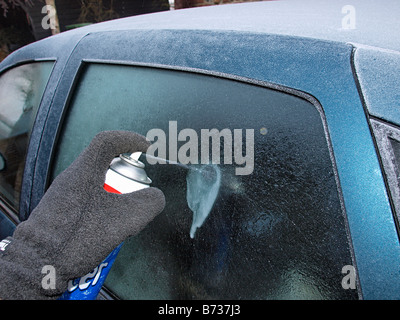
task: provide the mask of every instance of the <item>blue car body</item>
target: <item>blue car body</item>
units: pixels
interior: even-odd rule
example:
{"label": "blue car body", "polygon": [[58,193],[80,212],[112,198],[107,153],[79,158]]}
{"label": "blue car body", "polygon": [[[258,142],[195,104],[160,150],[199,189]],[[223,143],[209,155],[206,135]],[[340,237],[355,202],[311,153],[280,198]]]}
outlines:
{"label": "blue car body", "polygon": [[[25,220],[48,188],[52,154],[69,99],[84,62],[112,62],[117,64],[165,68],[247,81],[251,83],[267,83],[304,93],[304,97],[321,106],[334,157],[342,202],[347,219],[359,284],[360,297],[367,299],[400,299],[400,250],[398,221],[394,201],[391,196],[370,119],[382,121],[400,127],[400,101],[399,97],[400,69],[399,5],[395,2],[353,1],[357,20],[355,29],[346,29],[342,26],[344,2],[310,1],[272,1],[181,10],[133,17],[94,25],[63,33],[29,45],[15,52],[0,64],[0,74],[18,65],[33,61],[55,61],[31,134],[25,165],[18,219]],[[9,224],[7,211],[2,205],[1,225]]]}

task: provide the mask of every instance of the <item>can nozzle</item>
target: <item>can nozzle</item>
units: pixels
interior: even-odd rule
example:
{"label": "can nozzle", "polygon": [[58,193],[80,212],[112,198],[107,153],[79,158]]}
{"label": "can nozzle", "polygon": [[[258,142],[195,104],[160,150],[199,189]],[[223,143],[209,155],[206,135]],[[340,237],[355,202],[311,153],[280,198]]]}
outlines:
{"label": "can nozzle", "polygon": [[139,157],[141,156],[142,152],[135,152],[130,154],[130,158],[134,160],[139,161]]}
{"label": "can nozzle", "polygon": [[141,152],[136,152],[131,154],[127,153],[122,154],[111,163],[110,169],[125,177],[138,182],[148,185],[152,183],[151,179],[147,175],[144,169],[145,167],[144,163],[143,163],[137,159],[141,156]]}
{"label": "can nozzle", "polygon": [[119,155],[120,159],[121,159],[127,163],[136,167],[142,168],[146,167],[145,166],[142,162],[138,160],[140,156],[143,153],[139,152],[135,152],[130,154],[128,153],[124,153]]}

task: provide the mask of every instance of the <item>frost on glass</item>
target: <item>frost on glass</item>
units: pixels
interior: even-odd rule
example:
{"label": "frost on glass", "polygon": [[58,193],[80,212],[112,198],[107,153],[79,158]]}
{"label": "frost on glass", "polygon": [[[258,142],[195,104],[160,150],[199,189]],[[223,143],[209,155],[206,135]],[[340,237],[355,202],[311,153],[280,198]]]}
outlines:
{"label": "frost on glass", "polygon": [[[290,94],[237,81],[184,72],[146,68],[92,64],[84,71],[71,102],[59,143],[54,164],[55,175],[69,165],[99,131],[114,129],[130,130],[145,135],[149,130],[158,129],[168,134],[170,121],[176,122],[177,131],[192,128],[200,138],[202,129],[222,129],[254,129],[254,168],[249,175],[236,175],[237,164],[225,164],[222,140],[218,170],[205,180],[201,171],[191,171],[187,168],[205,168],[199,165],[150,164],[142,157],[153,186],[160,188],[166,196],[166,208],[139,235],[125,241],[105,285],[122,299],[357,299],[357,290],[346,290],[341,286],[343,275],[341,271],[344,266],[353,264],[330,153],[320,112],[310,102]],[[178,141],[177,150],[187,141]]]}
{"label": "frost on glass", "polygon": [[371,122],[374,132],[382,162],[384,167],[392,201],[398,221],[400,221],[400,129],[393,125],[374,119],[372,119]]}
{"label": "frost on glass", "polygon": [[0,192],[16,209],[19,199],[19,195],[26,151],[28,140],[28,136],[32,127],[42,96],[53,66],[53,62],[41,62],[37,63],[27,64],[11,69],[0,76],[0,151],[4,160],[4,169],[0,173]]}

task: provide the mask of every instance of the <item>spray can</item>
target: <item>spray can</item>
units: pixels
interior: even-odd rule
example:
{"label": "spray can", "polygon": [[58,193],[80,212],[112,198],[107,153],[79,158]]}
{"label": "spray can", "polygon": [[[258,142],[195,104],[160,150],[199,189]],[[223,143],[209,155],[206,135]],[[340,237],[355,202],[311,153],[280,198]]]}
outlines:
{"label": "spray can", "polygon": [[[145,171],[145,165],[138,160],[142,152],[137,152],[130,154],[122,154],[118,157],[113,159],[107,172],[104,185],[104,189],[108,192],[122,194],[137,191],[149,187],[152,181],[147,175]],[[122,244],[121,244],[111,252],[104,261],[91,272],[82,277],[69,281],[68,288],[59,299],[62,300],[95,300],[118,254]]]}
{"label": "spray can", "polygon": [[109,192],[122,194],[137,191],[149,187],[152,181],[147,175],[144,169],[145,165],[137,159],[141,156],[141,152],[137,152],[132,154],[122,154],[113,160],[108,171],[107,171],[104,189]]}

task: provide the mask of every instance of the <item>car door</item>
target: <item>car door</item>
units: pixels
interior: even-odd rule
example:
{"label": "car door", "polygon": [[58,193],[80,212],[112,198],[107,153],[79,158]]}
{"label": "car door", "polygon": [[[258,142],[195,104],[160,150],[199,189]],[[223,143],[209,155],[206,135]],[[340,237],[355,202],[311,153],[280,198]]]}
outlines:
{"label": "car door", "polygon": [[[398,239],[376,151],[354,77],[351,64],[352,46],[331,42],[257,34],[218,32],[158,31],[92,33],[82,40],[69,60],[54,99],[48,122],[43,131],[43,146],[38,153],[38,164],[48,172],[45,177],[36,175],[33,204],[37,203],[48,185],[86,147],[97,132],[112,129],[132,130],[152,138],[159,147],[155,155],[168,161],[153,163],[144,157],[147,173],[166,196],[167,206],[163,213],[137,237],[130,239],[124,244],[104,286],[117,296],[126,299],[226,298],[231,299],[344,299],[396,297],[399,279],[391,276],[398,268]],[[217,198],[211,204],[203,222],[197,225],[193,204],[209,201],[202,179],[192,173],[212,161],[221,175]],[[170,164],[182,161],[186,166]],[[236,174],[243,168],[246,174]]]}

